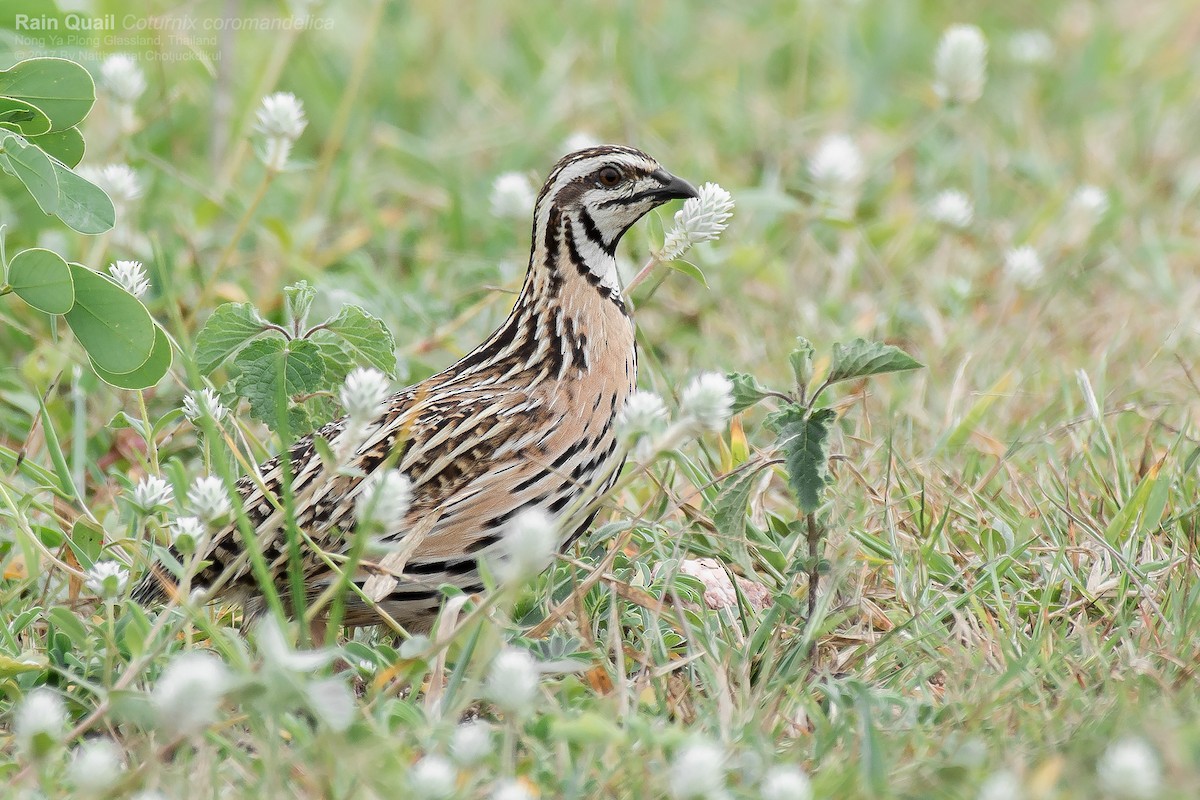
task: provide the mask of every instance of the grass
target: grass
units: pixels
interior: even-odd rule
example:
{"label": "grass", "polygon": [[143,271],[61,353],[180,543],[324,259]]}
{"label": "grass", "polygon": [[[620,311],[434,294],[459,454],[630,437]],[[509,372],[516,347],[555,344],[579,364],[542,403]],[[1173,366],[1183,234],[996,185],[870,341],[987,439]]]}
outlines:
{"label": "grass", "polygon": [[[353,669],[338,673],[295,654],[294,638],[242,631],[232,609],[97,604],[77,565],[100,548],[140,570],[148,536],[122,498],[153,461],[181,488],[202,472],[206,452],[192,428],[175,420],[149,449],[135,431],[108,424],[119,410],[140,418],[139,399],[73,369],[84,362],[68,332],[1,300],[0,352],[0,731],[12,730],[13,708],[45,684],[67,703],[70,722],[40,760],[0,732],[0,767],[15,796],[388,797],[421,792],[413,763],[448,753],[461,716],[480,711],[492,727],[487,753],[457,767],[457,797],[489,797],[508,778],[543,797],[670,797],[685,778],[670,770],[702,739],[724,752],[725,792],[757,798],[770,765],[793,765],[810,774],[814,797],[1193,797],[1200,786],[1196,547],[1197,162],[1188,134],[1194,126],[1194,31],[1200,17],[1188,3],[621,3],[604,9],[517,2],[316,8],[328,27],[292,35],[233,32],[214,61],[216,42],[135,44],[150,87],[138,103],[136,130],[123,135],[103,97],[85,127],[89,164],[132,164],[145,187],[114,238],[67,236],[8,181],[0,204],[9,253],[40,242],[98,269],[119,257],[146,260],[154,288],[147,302],[181,346],[173,372],[144,402],[153,421],[179,406],[183,391],[200,385],[190,347],[203,320],[223,300],[250,300],[279,314],[283,285],[305,278],[318,287],[318,311],[352,300],[385,320],[410,380],[435,372],[477,343],[504,315],[518,285],[529,235],[488,210],[492,180],[503,171],[541,177],[563,150],[562,141],[582,130],[599,140],[635,143],[693,182],[715,180],[733,193],[738,211],[721,241],[692,251],[709,285],[663,269],[635,292],[643,386],[668,399],[700,370],[749,372],[774,387],[791,384],[787,355],[802,334],[822,351],[858,336],[895,342],[928,368],[862,385],[844,384],[825,519],[827,568],[815,615],[807,617],[796,503],[776,466],[754,488],[735,529],[715,523],[740,465],[779,457],[761,407],[629,477],[594,530],[549,573],[431,641],[360,630],[340,645]],[[990,42],[988,81],[981,101],[943,108],[933,91],[932,53],[946,25],[977,23]],[[172,725],[163,672],[181,652],[212,651],[227,666],[219,710],[201,729],[181,734]],[[292,168],[265,185],[248,140],[258,99],[275,89],[296,92],[310,118]],[[821,138],[844,132],[861,148],[866,179],[853,221],[824,219],[807,165]],[[768,588],[775,605],[759,614],[745,606],[701,613],[689,605],[703,589],[693,578],[673,576],[679,559],[709,556]],[[532,650],[543,666],[540,687],[519,713],[487,686],[490,666],[506,640]],[[1068,225],[1072,193],[1086,183],[1104,188],[1111,207],[1081,242]],[[926,206],[941,189],[961,189],[974,201],[974,220],[964,231],[937,225]],[[622,249],[632,274],[661,242],[669,211],[636,225]],[[1162,785],[1140,796],[1114,776],[1114,744],[1144,741],[1154,758],[1120,774],[1152,787],[1156,768]],[[1046,273],[1031,286],[1004,273],[1005,252],[1036,247]],[[1042,64],[1021,63],[1009,48],[1020,31],[1045,31],[1054,52]],[[119,748],[123,772],[107,782],[102,759],[72,761],[71,750],[103,738]],[[222,3],[158,10],[202,20],[220,19]],[[78,503],[48,491],[65,469],[82,492]],[[279,445],[241,412],[236,416],[255,447]],[[56,51],[94,67],[110,45]],[[554,608],[565,611],[545,637],[528,635]],[[275,18],[276,5],[249,4],[245,18]],[[10,61],[36,53],[6,33]]]}

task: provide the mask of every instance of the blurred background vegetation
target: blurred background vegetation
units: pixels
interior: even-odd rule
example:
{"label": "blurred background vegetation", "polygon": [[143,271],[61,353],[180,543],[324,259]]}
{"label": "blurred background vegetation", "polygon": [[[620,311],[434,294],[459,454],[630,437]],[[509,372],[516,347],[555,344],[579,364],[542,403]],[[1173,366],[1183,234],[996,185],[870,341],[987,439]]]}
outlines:
{"label": "blurred background vegetation", "polygon": [[[552,680],[541,720],[514,726],[493,772],[518,774],[545,796],[664,796],[675,746],[700,734],[726,748],[730,794],[754,798],[768,764],[802,765],[822,797],[1194,797],[1200,782],[1195,665],[1200,656],[1197,568],[1197,216],[1200,158],[1195,142],[1200,7],[1181,1],[943,3],[906,0],[721,2],[271,3],[79,3],[82,18],[113,18],[116,31],[17,31],[16,13],[65,19],[66,5],[11,0],[0,8],[0,67],[33,55],[62,54],[93,70],[111,53],[131,54],[148,80],[131,121],[102,95],[86,124],[86,165],[129,164],[142,187],[110,235],[72,235],[7,179],[0,202],[8,252],[41,244],[98,270],[117,258],[144,260],[153,285],[146,304],[184,348],[218,302],[248,300],[279,314],[283,286],[304,278],[319,288],[317,314],[354,301],[381,318],[395,335],[402,376],[415,381],[463,355],[505,316],[527,259],[528,221],[494,215],[491,190],[498,175],[517,170],[537,185],[572,140],[635,144],[692,182],[718,181],[738,203],[728,232],[689,254],[708,282],[664,270],[634,294],[645,387],[670,398],[698,370],[745,371],[778,388],[792,382],[787,356],[801,334],[818,346],[862,336],[901,345],[928,369],[844,390],[831,496],[828,595],[819,620],[784,616],[758,638],[752,612],[686,617],[680,647],[641,683],[621,656],[621,625],[568,628],[592,678]],[[417,700],[368,691],[354,744],[331,732],[299,734],[285,747],[263,721],[250,738],[273,755],[257,767],[224,728],[177,760],[123,727],[129,764],[143,763],[136,781],[179,797],[254,792],[260,769],[291,763],[298,774],[267,784],[315,798],[400,785],[413,759],[445,740],[454,723]],[[41,392],[74,472],[85,477],[87,505],[110,533],[121,529],[118,495],[144,469],[137,440],[107,423],[137,400],[71,368],[86,363],[67,332],[15,303],[0,304],[0,443],[42,464],[50,457],[34,421]],[[772,455],[756,409],[720,438],[624,489],[612,518],[639,519],[622,577],[665,558],[705,555],[753,568],[759,557],[713,523],[718,493],[741,448]],[[934,91],[934,51],[949,24],[977,24],[988,41],[987,82],[979,102],[947,106]],[[254,115],[262,96],[292,91],[310,119],[287,171],[269,181],[253,150]],[[862,157],[861,196],[848,220],[823,213],[811,162],[829,135],[846,135]],[[745,520],[788,552],[795,506],[778,474],[753,490]],[[661,211],[633,229],[621,251],[630,277],[658,246],[671,218]],[[147,401],[156,416],[174,408],[199,377],[181,360]],[[8,616],[30,605],[40,587],[7,567],[0,599]],[[29,488],[9,474],[0,535],[6,565],[16,556],[3,521],[28,512],[19,499]],[[931,211],[943,190],[964,192],[974,212],[961,227]],[[39,681],[70,685],[70,668],[4,679],[13,700]],[[164,456],[195,464],[196,439],[184,430],[162,443]],[[619,721],[591,739],[566,726],[582,713]],[[1012,269],[1012,250],[1032,246],[1041,269],[1031,276]],[[1081,219],[1077,199],[1087,185],[1103,191],[1104,207]],[[461,780],[461,796],[489,796],[488,771]],[[805,589],[760,577],[787,602]],[[43,642],[33,633],[7,644],[14,656]],[[604,557],[603,539],[576,553],[589,562]],[[249,30],[307,13],[309,24]],[[1150,744],[1128,767],[1128,741]],[[188,765],[204,776],[188,794]],[[87,634],[104,640],[102,615]]]}

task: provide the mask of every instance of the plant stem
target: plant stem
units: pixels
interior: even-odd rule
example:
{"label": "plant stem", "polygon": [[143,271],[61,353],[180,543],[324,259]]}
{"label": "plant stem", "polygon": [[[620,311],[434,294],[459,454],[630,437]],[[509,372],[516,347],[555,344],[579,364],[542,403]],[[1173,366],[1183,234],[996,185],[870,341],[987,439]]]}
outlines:
{"label": "plant stem", "polygon": [[205,307],[209,301],[211,293],[217,284],[217,279],[231,260],[238,246],[267,191],[276,176],[277,172],[268,168],[265,173],[254,196],[239,219],[231,236],[212,271],[204,282],[204,288],[196,304],[197,309]]}
{"label": "plant stem", "polygon": [[657,265],[662,262],[655,256],[652,256],[638,273],[631,280],[625,288],[625,292],[627,299],[631,294],[633,289],[646,279]]}
{"label": "plant stem", "polygon": [[[356,56],[349,79],[343,89],[339,104],[334,114],[332,127],[322,148],[316,174],[311,183],[299,215],[300,220],[306,220],[316,211],[319,202],[329,196],[324,187],[328,181],[335,157],[340,150],[351,118],[351,110],[358,98],[363,80],[371,62],[370,57],[374,49],[375,35],[380,29],[383,14],[386,4],[383,0],[376,0],[372,8],[364,30],[366,34],[358,43]],[[314,238],[313,251],[316,247]]]}
{"label": "plant stem", "polygon": [[159,475],[159,463],[155,437],[153,434],[153,427],[149,417],[143,390],[137,390],[136,394],[137,396],[140,414],[144,428],[144,439],[151,462],[151,472],[155,475]]}
{"label": "plant stem", "polygon": [[806,514],[807,528],[808,556],[809,564],[807,608],[810,621],[815,612],[817,593],[819,585],[819,565],[821,532],[817,522],[815,513]]}

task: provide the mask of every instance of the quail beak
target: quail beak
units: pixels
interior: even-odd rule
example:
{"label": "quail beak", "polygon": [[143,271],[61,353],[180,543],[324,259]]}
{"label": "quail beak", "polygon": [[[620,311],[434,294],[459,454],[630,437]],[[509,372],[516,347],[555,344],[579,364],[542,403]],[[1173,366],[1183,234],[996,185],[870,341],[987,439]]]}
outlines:
{"label": "quail beak", "polygon": [[698,193],[695,187],[687,181],[671,174],[663,169],[658,169],[650,175],[663,185],[661,189],[655,190],[654,194],[663,202],[676,199],[698,198]]}

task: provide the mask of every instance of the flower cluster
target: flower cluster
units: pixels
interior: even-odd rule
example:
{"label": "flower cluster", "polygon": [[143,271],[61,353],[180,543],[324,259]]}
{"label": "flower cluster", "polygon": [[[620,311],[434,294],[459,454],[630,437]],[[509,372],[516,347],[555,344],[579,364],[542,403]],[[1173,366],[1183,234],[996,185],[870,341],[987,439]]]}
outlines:
{"label": "flower cluster", "polygon": [[101,63],[98,88],[113,101],[122,132],[129,134],[137,129],[135,105],[147,88],[146,79],[141,69],[132,57],[126,54],[118,53],[109,56]]}
{"label": "flower cluster", "polygon": [[531,654],[526,650],[513,647],[505,647],[494,659],[486,680],[485,695],[500,708],[508,712],[519,715],[527,711],[536,699],[540,683],[540,675],[537,663]]}
{"label": "flower cluster", "polygon": [[495,570],[500,578],[513,583],[518,583],[542,572],[549,564],[558,547],[559,537],[558,527],[553,519],[541,509],[531,507],[521,511],[507,523],[501,545],[502,557]]}
{"label": "flower cluster", "polygon": [[831,134],[821,140],[809,159],[808,168],[817,199],[821,202],[827,215],[834,219],[852,219],[856,213],[866,172],[862,155],[854,140],[843,134]]}
{"label": "flower cluster", "polygon": [[934,221],[949,228],[958,229],[964,229],[970,226],[974,216],[974,207],[970,198],[965,193],[955,190],[945,190],[936,195],[927,207],[927,214]]}
{"label": "flower cluster", "polygon": [[17,708],[13,720],[13,731],[18,746],[27,754],[33,757],[38,757],[44,755],[59,742],[65,731],[67,720],[67,712],[61,697],[50,689],[38,688],[25,697]]}
{"label": "flower cluster", "polygon": [[182,409],[185,418],[194,423],[206,416],[219,424],[227,414],[227,409],[221,402],[216,392],[208,388],[190,392],[184,397]]}
{"label": "flower cluster", "polygon": [[100,597],[108,601],[114,600],[123,593],[129,579],[129,572],[120,563],[110,560],[96,562],[88,572],[85,582],[86,587]]}
{"label": "flower cluster", "polygon": [[669,424],[665,404],[659,396],[651,392],[638,390],[631,394],[618,414],[617,425],[620,434],[630,447],[634,458],[641,463],[646,463],[657,453],[677,446],[687,439],[701,434],[706,431],[720,432],[732,417],[733,387],[728,378],[718,373],[703,373],[689,382],[681,393],[680,412],[675,422]]}
{"label": "flower cluster", "polygon": [[166,668],[153,689],[152,699],[162,727],[174,735],[191,735],[201,732],[214,722],[222,699],[232,682],[228,669],[217,657],[205,652],[187,652],[175,657]]}
{"label": "flower cluster", "polygon": [[114,280],[133,296],[141,298],[151,286],[141,263],[137,261],[119,260],[109,266],[109,273]]}
{"label": "flower cluster", "polygon": [[390,533],[398,530],[408,512],[412,497],[412,484],[408,477],[396,469],[389,469],[377,473],[363,480],[357,497],[355,510],[359,528],[370,533]]}
{"label": "flower cluster", "polygon": [[194,513],[198,518],[207,523],[217,523],[229,514],[231,510],[230,500],[223,480],[215,476],[199,477],[194,481],[188,493],[188,503]]}
{"label": "flower cluster", "polygon": [[687,200],[674,216],[674,226],[666,235],[663,246],[658,255],[658,259],[665,262],[681,258],[693,245],[717,239],[725,230],[732,215],[734,203],[729,192],[717,184],[709,182],[698,188],[698,196]]}
{"label": "flower cluster", "polygon": [[142,187],[137,175],[127,164],[109,164],[101,166],[80,166],[75,170],[78,174],[104,191],[112,201],[118,218],[122,217],[129,208],[142,194]]}
{"label": "flower cluster", "polygon": [[505,172],[496,177],[491,188],[490,204],[493,215],[502,219],[526,219],[533,211],[536,198],[535,190],[529,179],[523,172]]}
{"label": "flower cluster", "polygon": [[133,505],[140,511],[146,513],[152,513],[171,504],[174,498],[172,486],[165,479],[155,476],[145,476],[134,487],[132,498]]}
{"label": "flower cluster", "polygon": [[1144,740],[1136,738],[1127,738],[1112,744],[1104,753],[1097,765],[1097,778],[1110,796],[1127,800],[1149,800],[1160,796],[1162,789],[1162,772],[1157,755],[1151,746]]}
{"label": "flower cluster", "polygon": [[293,146],[300,137],[307,125],[302,103],[290,92],[279,92],[264,97],[257,112],[256,130],[264,139],[264,146],[260,158],[271,172],[280,172],[286,167]]}
{"label": "flower cluster", "polygon": [[1025,288],[1031,287],[1039,281],[1043,275],[1044,269],[1041,259],[1036,249],[1029,245],[1025,245],[1011,249],[1006,253],[1004,261],[1004,273],[1013,283]]}
{"label": "flower cluster", "polygon": [[376,418],[380,412],[389,392],[388,380],[383,373],[376,369],[357,367],[349,373],[340,392],[340,401],[352,422],[363,424]]}
{"label": "flower cluster", "polygon": [[977,25],[951,25],[943,34],[934,56],[935,91],[943,101],[953,104],[972,104],[981,98],[986,79],[987,55],[987,42]]}

